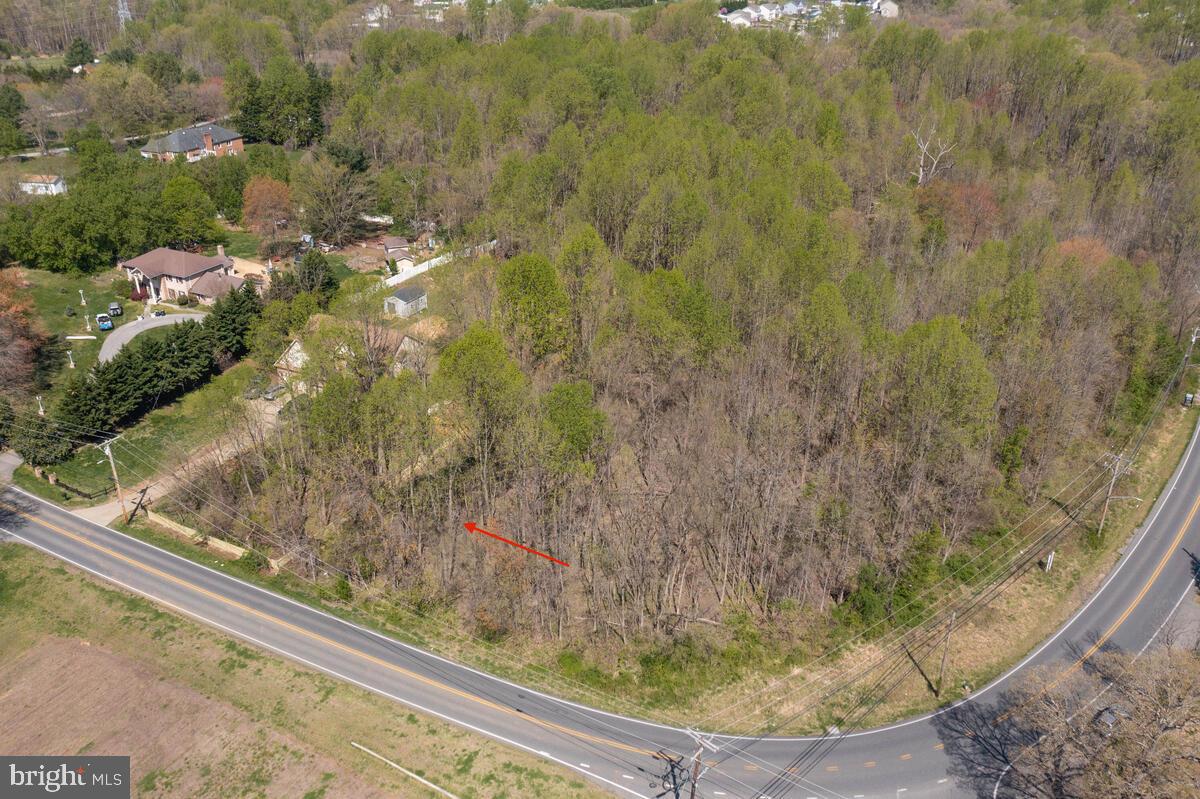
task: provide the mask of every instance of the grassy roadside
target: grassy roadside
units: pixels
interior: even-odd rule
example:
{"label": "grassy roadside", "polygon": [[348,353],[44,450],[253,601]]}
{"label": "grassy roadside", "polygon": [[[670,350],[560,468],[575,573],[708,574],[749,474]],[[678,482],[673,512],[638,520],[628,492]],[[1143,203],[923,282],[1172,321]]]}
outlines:
{"label": "grassy roadside", "polygon": [[[15,721],[0,732],[0,748],[14,749],[17,737],[37,736],[38,748],[46,751],[132,753],[135,797],[191,796],[369,797],[434,795],[379,762],[351,748],[349,741],[359,742],[463,797],[565,797],[571,799],[604,795],[569,772],[434,719],[398,711],[395,703],[249,648],[228,637],[61,566],[45,555],[16,544],[0,544],[0,714]],[[45,724],[36,716],[57,713],[48,696],[75,695],[63,723]]]}
{"label": "grassy roadside", "polygon": [[[939,700],[916,674],[875,711],[868,723],[880,723],[928,710],[962,695],[962,683],[980,687],[1003,672],[1057,628],[1094,590],[1119,558],[1119,551],[1149,511],[1185,449],[1200,409],[1183,409],[1172,398],[1153,427],[1134,470],[1119,493],[1139,496],[1146,501],[1114,503],[1107,520],[1105,539],[1097,545],[1074,535],[1058,549],[1052,574],[1031,570],[974,620],[957,628],[946,677],[947,690]],[[139,522],[126,530],[142,539],[367,626],[529,685],[610,709],[666,718],[653,708],[633,710],[621,697],[644,702],[640,686],[614,680],[572,657],[544,648],[485,647],[456,633],[455,620],[432,610],[427,616],[402,613],[389,604],[358,596],[352,604],[336,599],[336,586],[331,582],[317,586],[289,574],[271,576],[258,573],[250,564],[213,562],[213,556],[164,532]],[[690,705],[672,707],[672,717],[688,719],[703,718],[715,708],[727,707],[788,673],[788,691],[778,693],[777,717],[751,716],[736,726],[743,730],[789,714],[786,696],[799,685],[845,668],[875,652],[869,642],[835,660],[824,672],[776,659],[750,676],[715,691],[702,692]],[[786,729],[793,732],[818,730],[826,720],[820,713],[798,717]]]}

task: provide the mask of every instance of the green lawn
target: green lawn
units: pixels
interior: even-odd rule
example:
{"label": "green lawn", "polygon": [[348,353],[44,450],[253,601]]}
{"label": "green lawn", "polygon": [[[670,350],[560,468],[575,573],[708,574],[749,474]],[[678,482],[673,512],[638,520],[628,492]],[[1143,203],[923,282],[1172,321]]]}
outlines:
{"label": "green lawn", "polygon": [[[74,358],[77,370],[90,368],[96,363],[103,339],[109,333],[99,331],[95,321],[95,314],[106,312],[110,301],[121,301],[125,314],[113,320],[117,327],[133,320],[142,312],[143,303],[130,301],[126,296],[118,297],[112,286],[114,279],[124,277],[116,268],[94,276],[72,276],[31,269],[23,269],[37,312],[48,332],[60,336],[77,335],[94,335],[97,339],[70,341],[67,344]],[[42,394],[48,406],[52,405],[63,383],[73,372],[64,361],[63,368],[51,379],[51,387]],[[90,317],[92,329],[90,334],[86,330],[84,315]],[[81,306],[79,292],[82,288],[87,305]],[[74,312],[73,316],[67,316],[67,308]]]}
{"label": "green lawn", "polygon": [[[162,471],[192,452],[215,439],[246,413],[245,402],[240,396],[255,374],[255,366],[247,362],[238,365],[172,404],[153,411],[125,432],[112,448],[122,484],[132,487]],[[93,446],[82,446],[71,459],[46,470],[56,474],[61,481],[85,492],[100,492],[112,484],[110,466],[100,450]],[[63,492],[34,477],[29,467],[21,467],[16,476],[19,485],[56,501],[64,499]]]}
{"label": "green lawn", "polygon": [[66,180],[69,188],[72,180],[77,173],[77,161],[68,153],[31,158],[19,159],[15,170],[19,175],[42,174],[50,174],[63,176]]}
{"label": "green lawn", "polygon": [[[232,257],[238,257],[253,260],[259,260],[258,250],[261,240],[258,236],[248,231],[237,229],[226,229],[228,239],[224,245],[226,254]],[[210,255],[216,255],[216,247],[215,246],[206,251]]]}

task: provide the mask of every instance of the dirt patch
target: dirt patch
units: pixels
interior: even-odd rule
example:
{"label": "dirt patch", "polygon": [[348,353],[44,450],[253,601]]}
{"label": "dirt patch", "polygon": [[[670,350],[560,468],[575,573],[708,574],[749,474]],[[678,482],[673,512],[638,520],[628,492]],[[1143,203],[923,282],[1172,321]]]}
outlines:
{"label": "dirt patch", "polygon": [[340,769],[333,759],[314,753],[293,737],[258,725],[244,712],[161,677],[147,666],[79,639],[46,638],[0,669],[0,714],[8,720],[0,729],[0,752],[129,754],[136,796],[241,796],[245,791],[265,797],[298,797],[324,789],[323,797],[383,797],[389,794]]}

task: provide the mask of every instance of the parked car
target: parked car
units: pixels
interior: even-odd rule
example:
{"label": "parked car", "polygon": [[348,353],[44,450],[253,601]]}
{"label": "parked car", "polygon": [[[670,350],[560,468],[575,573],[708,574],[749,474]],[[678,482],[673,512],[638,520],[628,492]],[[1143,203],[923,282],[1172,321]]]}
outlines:
{"label": "parked car", "polygon": [[123,308],[119,303],[114,301],[109,304],[108,309],[108,315],[112,317],[121,316],[123,315]]}
{"label": "parked car", "polygon": [[262,393],[263,400],[272,401],[279,397],[285,390],[285,386],[281,384],[275,384]]}
{"label": "parked car", "polygon": [[166,316],[166,311],[161,309],[156,309],[151,312],[151,317],[161,317]]}
{"label": "parked car", "polygon": [[99,330],[104,331],[112,330],[114,326],[114,323],[108,314],[101,313],[96,315],[96,320]]}

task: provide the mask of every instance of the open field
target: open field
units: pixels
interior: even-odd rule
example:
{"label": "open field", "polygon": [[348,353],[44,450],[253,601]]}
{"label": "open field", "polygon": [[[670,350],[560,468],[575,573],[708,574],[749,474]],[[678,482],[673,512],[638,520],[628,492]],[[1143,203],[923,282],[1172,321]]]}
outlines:
{"label": "open field", "polygon": [[217,797],[238,796],[331,799],[335,797],[434,796],[430,792],[350,746],[350,740],[365,745],[464,798],[564,797],[568,799],[600,795],[598,791],[562,771],[441,722],[408,713],[394,703],[265,654],[65,568],[44,555],[15,544],[1,544],[0,561],[0,714],[14,722],[0,728],[0,749],[132,755],[134,797]]}

